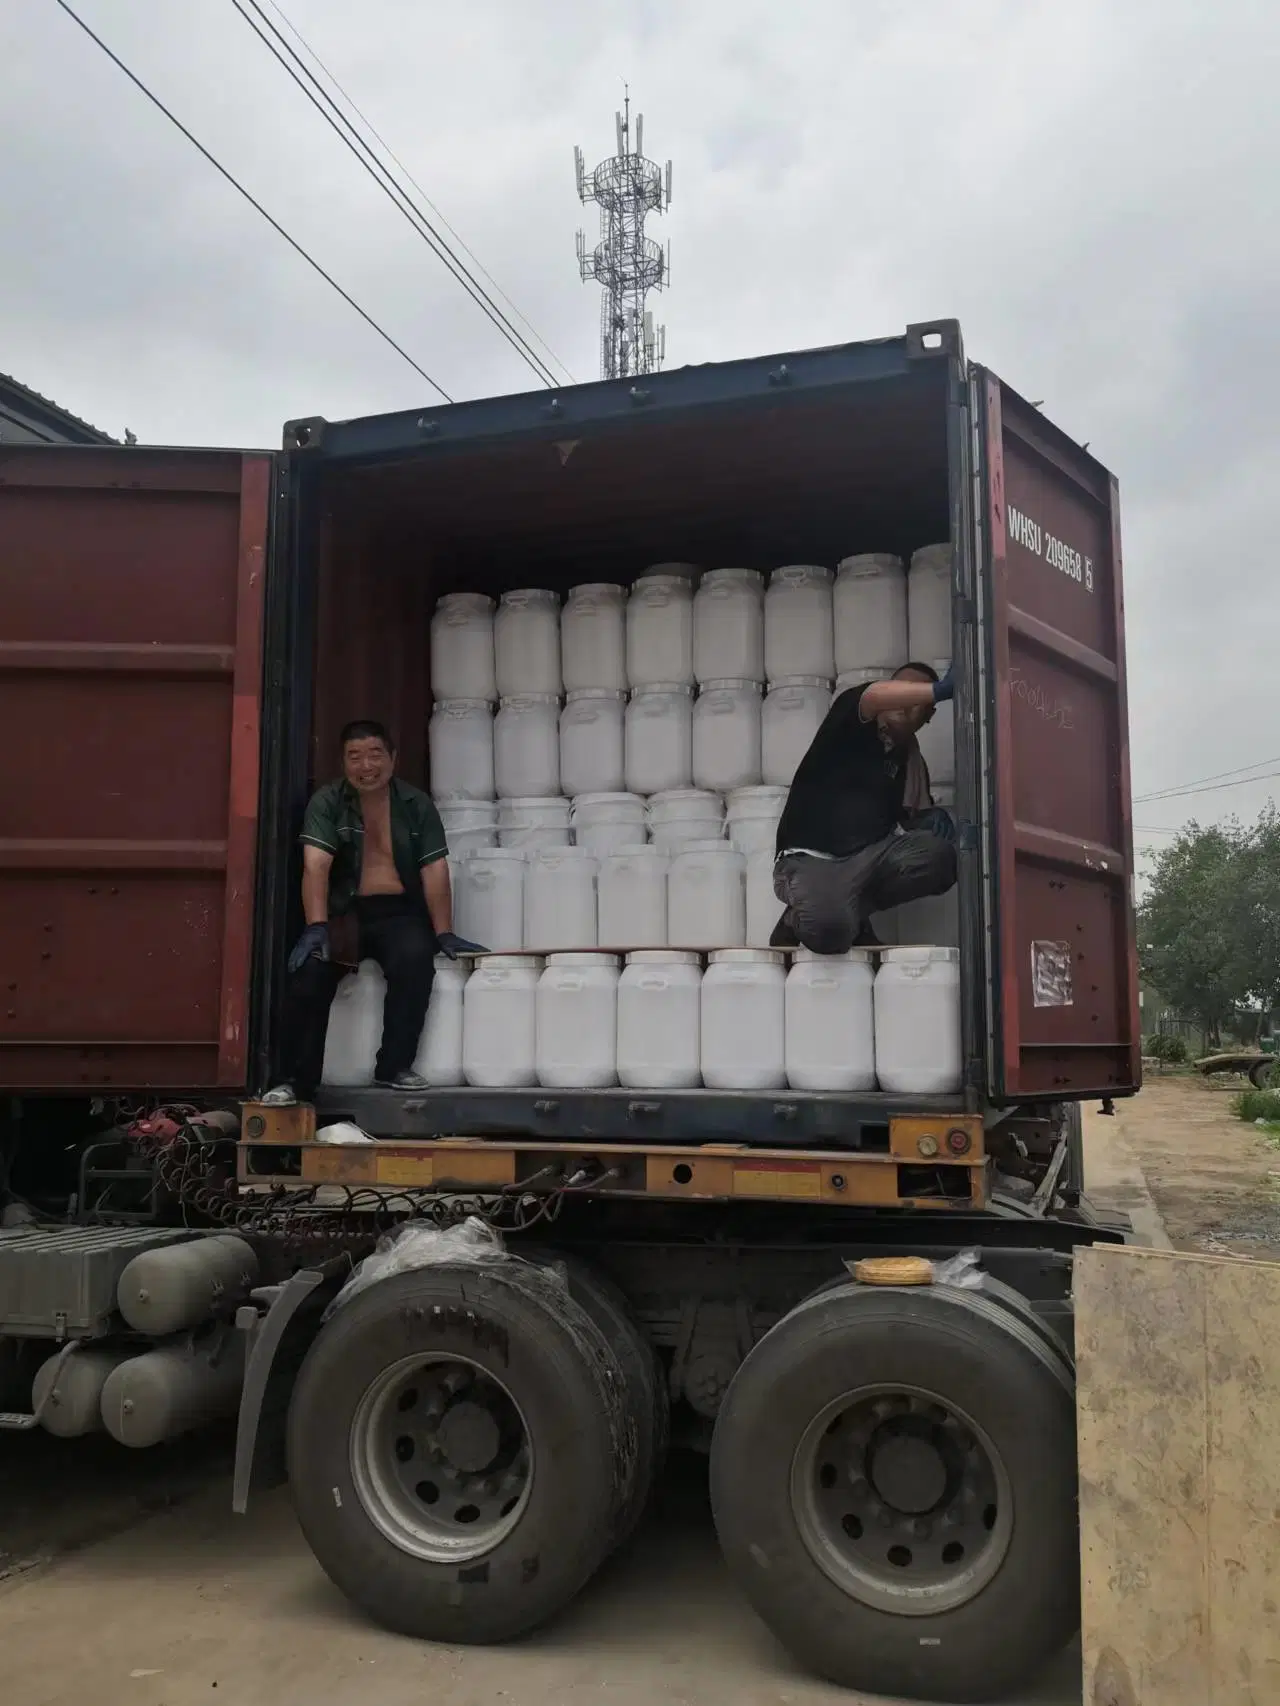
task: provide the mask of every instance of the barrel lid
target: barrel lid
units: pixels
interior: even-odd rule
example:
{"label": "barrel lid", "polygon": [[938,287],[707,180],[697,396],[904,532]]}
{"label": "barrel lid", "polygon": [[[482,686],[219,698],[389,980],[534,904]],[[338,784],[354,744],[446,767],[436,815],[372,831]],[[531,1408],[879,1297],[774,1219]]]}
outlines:
{"label": "barrel lid", "polygon": [[648,856],[665,858],[668,856],[665,850],[661,849],[650,843],[636,843],[623,845],[610,849],[601,855],[605,860],[620,856],[633,857],[639,856],[644,857]]}
{"label": "barrel lid", "polygon": [[794,951],[793,961],[842,962],[869,965],[873,962],[873,954],[867,949],[854,948],[840,954],[832,955],[824,955],[808,949],[801,947]]}
{"label": "barrel lid", "polygon": [[526,856],[526,850],[519,848],[499,847],[471,849],[466,856],[469,863],[477,859],[524,860]]}
{"label": "barrel lid", "polygon": [[698,579],[702,572],[700,566],[682,562],[662,562],[649,565],[636,577],[637,581],[650,578],[659,577],[670,579],[690,581]]}
{"label": "barrel lid", "polygon": [[888,679],[892,676],[892,670],[886,667],[863,667],[840,672],[836,682],[836,693],[841,692],[850,687],[864,685]]}
{"label": "barrel lid", "polygon": [[681,694],[691,696],[694,690],[692,683],[684,682],[655,682],[634,687],[630,693],[633,700],[643,695],[664,694]]}
{"label": "barrel lid", "polygon": [[643,809],[645,801],[643,796],[629,792],[600,791],[579,794],[572,797],[572,807],[575,812],[586,806],[607,804],[616,805],[633,803]]}
{"label": "barrel lid", "polygon": [[740,677],[708,679],[700,683],[700,695],[715,690],[731,690],[754,689],[758,694],[762,684],[754,678]]}
{"label": "barrel lid", "polygon": [[889,962],[906,964],[957,963],[959,959],[959,949],[936,945],[916,945],[889,948],[882,951],[880,956],[882,963]]}
{"label": "barrel lid", "polygon": [[790,789],[785,786],[760,784],[732,790],[726,796],[728,813],[733,816],[735,807],[769,803],[784,803]]}
{"label": "barrel lid", "polygon": [[838,565],[838,576],[853,577],[893,571],[902,572],[905,566],[901,558],[893,554],[872,552],[852,555],[841,560]]}
{"label": "barrel lid", "polygon": [[438,599],[436,608],[440,609],[447,606],[493,609],[493,599],[484,593],[473,591],[456,591],[442,596]]}
{"label": "barrel lid", "polygon": [[498,802],[491,800],[478,800],[469,797],[454,795],[433,796],[433,802],[439,811],[474,810],[493,817],[497,816]]}
{"label": "barrel lid", "polygon": [[555,796],[516,796],[503,798],[497,802],[500,812],[521,809],[544,809],[552,807],[562,808],[566,819],[570,809],[570,801],[559,794]]}
{"label": "barrel lid", "polygon": [[435,698],[432,707],[433,711],[446,710],[456,706],[469,708],[476,707],[490,708],[490,701],[486,698],[478,696],[452,696],[443,698]]}
{"label": "barrel lid", "polygon": [[609,596],[616,594],[621,598],[625,598],[627,589],[622,583],[606,581],[599,581],[587,583],[579,583],[568,588],[567,602],[586,595],[597,596],[602,594]]}
{"label": "barrel lid", "polygon": [[769,586],[788,584],[787,577],[791,577],[793,584],[798,573],[831,581],[833,572],[830,567],[825,565],[796,563],[778,566],[771,571],[769,579]]}
{"label": "barrel lid", "polygon": [[668,805],[712,802],[716,810],[721,809],[721,795],[712,791],[687,788],[682,788],[658,792],[648,797],[649,808]]}
{"label": "barrel lid", "polygon": [[596,859],[596,854],[589,848],[573,845],[564,845],[536,848],[531,851],[529,857],[534,861],[558,861],[563,859],[578,860]]}
{"label": "barrel lid", "polygon": [[764,574],[760,571],[744,567],[727,566],[707,570],[702,575],[700,585],[704,587],[710,584],[738,582],[759,587],[763,584]]}
{"label": "barrel lid", "polygon": [[712,951],[708,957],[711,964],[729,963],[734,964],[759,964],[782,965],[786,957],[783,953],[765,949],[741,948],[726,948]]}
{"label": "barrel lid", "polygon": [[492,953],[477,958],[477,969],[542,969],[542,957],[535,954],[509,953]]}
{"label": "barrel lid", "polygon": [[606,951],[560,951],[549,953],[546,957],[546,967],[563,966],[617,968],[620,962],[619,954]]}
{"label": "barrel lid", "polygon": [[505,604],[515,604],[533,601],[533,602],[559,604],[559,595],[553,590],[546,588],[517,588],[502,593],[500,603]]}
{"label": "barrel lid", "polygon": [[559,694],[531,693],[520,693],[499,698],[499,710],[513,706],[550,704],[559,705]]}
{"label": "barrel lid", "polygon": [[921,546],[912,555],[910,561],[912,567],[925,567],[936,568],[945,565],[949,566],[952,555],[950,541]]}
{"label": "barrel lid", "polygon": [[625,691],[594,687],[590,688],[571,689],[566,691],[566,702],[587,699],[608,699],[616,701],[623,701],[627,696]]}
{"label": "barrel lid", "polygon": [[448,956],[441,954],[434,957],[434,968],[437,973],[446,973],[453,971],[465,976],[470,967],[462,964]]}
{"label": "barrel lid", "polygon": [[770,679],[768,686],[770,694],[779,689],[794,687],[814,687],[830,689],[831,683],[829,678],[819,675],[789,675]]}
{"label": "barrel lid", "polygon": [[673,850],[672,857],[678,857],[693,853],[726,853],[741,857],[730,841],[723,838],[703,838],[685,842]]}
{"label": "barrel lid", "polygon": [[701,957],[697,952],[668,948],[637,950],[626,953],[626,965],[700,965]]}

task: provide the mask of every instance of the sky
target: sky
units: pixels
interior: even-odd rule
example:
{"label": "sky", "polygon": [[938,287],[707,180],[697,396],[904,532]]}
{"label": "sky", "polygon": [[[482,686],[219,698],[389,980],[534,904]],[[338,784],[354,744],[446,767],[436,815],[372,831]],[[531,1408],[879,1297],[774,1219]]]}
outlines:
{"label": "sky", "polygon": [[[1141,845],[1158,849],[1185,818],[1253,817],[1280,785],[1275,778],[1147,803],[1141,797],[1246,766],[1280,772],[1276,512],[1280,495],[1280,191],[1280,8],[1270,0],[907,0],[630,0],[471,0],[459,7],[405,0],[281,0],[285,13],[418,179],[438,209],[576,378],[597,376],[598,290],[578,281],[573,233],[596,222],[577,202],[571,149],[581,143],[589,166],[614,151],[613,115],[629,79],[651,157],[674,160],[672,208],[650,231],[672,243],[671,287],[656,305],[668,328],[668,367],[894,334],[914,320],[958,317],[968,353],[995,370],[1120,476],[1122,494],[1135,813]],[[50,0],[0,0],[0,368],[109,431],[151,442],[275,447],[286,417],[352,417],[423,404],[431,389],[264,223]],[[82,17],[426,371],[457,399],[530,388],[530,372],[371,182],[226,0],[72,0]]]}

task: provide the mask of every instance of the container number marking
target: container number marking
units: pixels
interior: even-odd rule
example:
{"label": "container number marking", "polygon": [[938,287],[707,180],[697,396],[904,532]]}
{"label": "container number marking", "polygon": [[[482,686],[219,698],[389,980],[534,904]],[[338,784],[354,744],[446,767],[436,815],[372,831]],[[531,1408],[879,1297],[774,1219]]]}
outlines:
{"label": "container number marking", "polygon": [[1047,531],[1036,520],[1009,503],[1006,508],[1009,538],[1034,555],[1039,557],[1091,593],[1094,589],[1094,572],[1091,558],[1084,556],[1070,545]]}

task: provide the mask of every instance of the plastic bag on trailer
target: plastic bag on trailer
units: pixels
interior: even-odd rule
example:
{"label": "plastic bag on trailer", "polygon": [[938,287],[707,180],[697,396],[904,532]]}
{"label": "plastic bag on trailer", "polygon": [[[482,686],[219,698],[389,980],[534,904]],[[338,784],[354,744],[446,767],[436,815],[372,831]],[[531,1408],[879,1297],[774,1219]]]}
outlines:
{"label": "plastic bag on trailer", "polygon": [[340,1121],[317,1129],[316,1142],[341,1146],[372,1144],[376,1140],[354,1123],[349,1121]]}
{"label": "plastic bag on trailer", "polygon": [[509,1259],[498,1231],[476,1216],[469,1216],[464,1221],[444,1229],[423,1223],[408,1223],[380,1239],[374,1251],[361,1261],[325,1311],[323,1319],[327,1321],[336,1311],[369,1286],[404,1272],[440,1264],[486,1265]]}
{"label": "plastic bag on trailer", "polygon": [[976,1289],[983,1285],[985,1278],[979,1250],[975,1247],[960,1251],[943,1261],[934,1263],[933,1283],[961,1288]]}

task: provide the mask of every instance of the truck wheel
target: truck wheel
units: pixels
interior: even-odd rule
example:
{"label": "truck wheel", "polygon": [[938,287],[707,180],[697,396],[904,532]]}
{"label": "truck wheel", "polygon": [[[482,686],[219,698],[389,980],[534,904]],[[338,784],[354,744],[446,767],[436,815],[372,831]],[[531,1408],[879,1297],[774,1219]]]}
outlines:
{"label": "truck wheel", "polygon": [[527,1260],[561,1266],[572,1298],[590,1315],[618,1358],[627,1390],[626,1410],[635,1430],[635,1472],[632,1489],[619,1508],[615,1523],[615,1546],[620,1546],[631,1536],[643,1515],[665,1461],[670,1433],[670,1402],[665,1373],[654,1348],[635,1319],[621,1290],[594,1266],[573,1255],[553,1251],[525,1252]]}
{"label": "truck wheel", "polygon": [[400,1633],[456,1644],[503,1641],[539,1625],[571,1601],[607,1553],[619,1505],[631,1492],[634,1459],[627,1449],[626,1387],[618,1361],[598,1328],[553,1275],[515,1259],[488,1267],[429,1267],[379,1282],[343,1306],[317,1337],[298,1376],[288,1423],[289,1479],[301,1528],[318,1561],[340,1589],[376,1621]]}
{"label": "truck wheel", "polygon": [[1000,1305],[974,1306],[962,1290],[845,1287],[811,1299],[767,1333],[738,1370],[717,1420],[710,1460],[715,1523],[728,1565],[763,1620],[798,1658],[837,1684],[880,1694],[966,1701],[993,1699],[1028,1678],[1068,1640],[1079,1622],[1074,1398],[1066,1366],[1041,1335]]}

